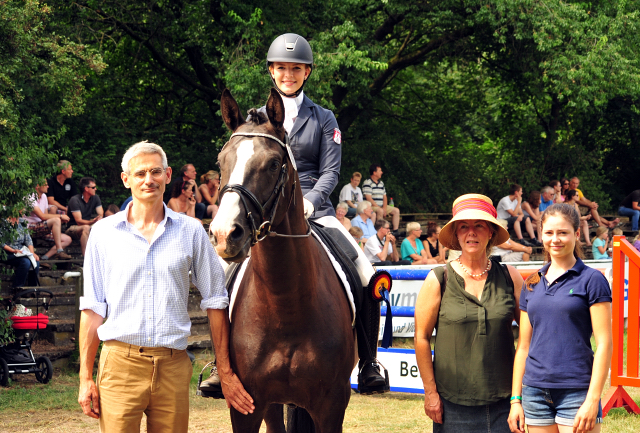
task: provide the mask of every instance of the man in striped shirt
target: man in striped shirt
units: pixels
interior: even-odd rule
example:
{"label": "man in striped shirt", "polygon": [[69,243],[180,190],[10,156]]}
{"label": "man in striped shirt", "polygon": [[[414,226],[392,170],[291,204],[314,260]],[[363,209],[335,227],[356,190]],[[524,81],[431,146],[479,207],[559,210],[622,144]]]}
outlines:
{"label": "man in striped shirt", "polygon": [[392,215],[392,222],[393,232],[396,234],[399,226],[399,217],[400,213],[398,208],[388,203],[386,191],[383,181],[381,179],[383,172],[380,165],[376,164],[372,164],[369,170],[370,174],[370,178],[364,181],[362,189],[365,200],[369,201],[372,205],[372,209],[376,213],[377,217],[376,219],[381,219],[388,215]]}
{"label": "man in striped shirt", "polygon": [[[175,213],[162,202],[163,193],[172,176],[163,149],[152,143],[142,142],[132,146],[123,156],[121,177],[125,186],[132,191],[133,200],[125,210],[95,224],[89,237],[84,264],[84,295],[80,301],[81,316],[80,331],[80,387],[78,400],[85,414],[100,419],[100,430],[104,432],[138,431],[143,413],[147,415],[147,432],[187,432],[189,412],[189,385],[192,374],[192,366],[186,351],[191,324],[187,308],[190,282],[189,275],[203,297],[200,306],[208,315],[223,391],[228,404],[245,414],[254,411],[253,401],[231,369],[228,346],[229,340],[228,298],[224,283],[224,273],[206,233],[197,220]],[[104,341],[100,359],[97,380],[93,381],[93,365],[100,341]]]}

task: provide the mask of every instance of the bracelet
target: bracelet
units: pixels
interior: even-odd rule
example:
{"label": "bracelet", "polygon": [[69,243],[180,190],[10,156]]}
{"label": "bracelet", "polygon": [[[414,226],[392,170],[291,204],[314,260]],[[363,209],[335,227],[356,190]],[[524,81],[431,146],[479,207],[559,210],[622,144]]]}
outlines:
{"label": "bracelet", "polygon": [[520,396],[512,396],[510,399],[511,403],[512,402],[515,400],[517,400],[522,401],[522,397]]}
{"label": "bracelet", "polygon": [[523,403],[519,400],[514,400],[509,403],[512,405],[517,404],[521,404]]}

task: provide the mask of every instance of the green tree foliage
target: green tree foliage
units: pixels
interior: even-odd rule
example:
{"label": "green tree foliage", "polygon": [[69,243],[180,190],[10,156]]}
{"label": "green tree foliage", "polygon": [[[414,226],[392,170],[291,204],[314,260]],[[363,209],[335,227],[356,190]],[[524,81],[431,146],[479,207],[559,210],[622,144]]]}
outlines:
{"label": "green tree foliage", "polygon": [[[244,109],[263,104],[270,84],[264,61],[269,44],[279,33],[296,32],[308,38],[315,52],[315,68],[304,91],[313,100],[335,111],[344,136],[342,185],[356,169],[366,175],[370,163],[382,163],[386,188],[403,210],[447,211],[455,197],[466,192],[483,192],[498,200],[514,181],[524,186],[527,192],[563,175],[581,176],[586,195],[607,208],[609,196],[615,200],[640,184],[629,161],[637,161],[638,97],[640,90],[638,1],[612,0],[594,3],[556,0],[452,0],[407,2],[398,0],[293,0],[284,4],[251,0],[206,0],[119,2],[112,0],[85,0],[72,3],[53,0],[59,33],[98,50],[110,66],[101,77],[88,79],[89,97],[85,114],[67,121],[68,134],[57,145],[58,151],[68,154],[81,174],[92,174],[105,184],[114,200],[128,195],[120,185],[118,161],[127,146],[142,139],[154,140],[165,147],[174,168],[191,161],[201,173],[214,167],[217,151],[228,136],[220,118],[218,102],[222,90],[229,87]],[[633,186],[615,179],[634,181]]]}
{"label": "green tree foliage", "polygon": [[85,90],[83,82],[89,74],[100,71],[104,66],[99,56],[85,46],[68,41],[65,37],[54,34],[47,27],[51,12],[49,7],[33,0],[1,0],[0,5],[0,181],[4,187],[0,189],[0,226],[6,226],[6,217],[22,215],[26,207],[26,197],[34,192],[35,185],[51,174],[57,159],[54,149],[55,142],[64,134],[63,118],[83,113]]}

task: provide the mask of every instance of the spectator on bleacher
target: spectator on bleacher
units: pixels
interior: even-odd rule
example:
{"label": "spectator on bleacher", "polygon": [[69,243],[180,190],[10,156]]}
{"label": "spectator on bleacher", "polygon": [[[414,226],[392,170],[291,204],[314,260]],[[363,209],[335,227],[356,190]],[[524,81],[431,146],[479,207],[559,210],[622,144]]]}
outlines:
{"label": "spectator on bleacher", "polygon": [[133,197],[131,196],[130,196],[123,202],[120,208],[120,212],[121,211],[125,210],[128,204],[132,201]]}
{"label": "spectator on bleacher", "polygon": [[640,233],[638,234],[637,234],[633,240],[633,245],[640,253]]}
{"label": "spectator on bleacher", "polygon": [[626,216],[631,218],[632,228],[630,229],[634,232],[638,232],[639,228],[640,210],[640,188],[630,193],[621,203],[619,207],[618,213],[622,216]]}
{"label": "spectator on bleacher", "polygon": [[[589,227],[588,222],[591,218],[591,214],[587,214],[589,215],[580,216],[580,231],[582,232],[586,244],[589,248],[591,245],[591,241],[589,235]],[[578,214],[580,215],[580,211],[579,206],[577,202],[578,195],[577,191],[571,189],[566,192],[565,197],[564,203],[573,206]],[[580,239],[578,237],[578,243],[581,245]]]}
{"label": "spectator on bleacher", "polygon": [[[516,234],[518,243],[527,246],[542,246],[536,238],[530,217],[525,217],[521,206],[522,198],[522,187],[517,184],[510,185],[509,194],[501,199],[497,208],[497,218],[507,220],[508,224],[509,230],[513,229]],[[532,241],[523,240],[522,229],[523,224]]]}
{"label": "spectator on bleacher", "polygon": [[537,235],[536,239],[541,243],[541,226],[539,222],[541,217],[542,213],[540,209],[542,207],[541,196],[540,191],[531,191],[526,201],[523,201],[521,205],[525,218],[529,217],[532,225]]}
{"label": "spectator on bleacher", "polygon": [[[501,262],[526,262],[530,260],[530,256],[532,252],[532,247],[528,247],[512,241],[509,238],[505,243],[493,247],[491,251],[491,256],[497,256]],[[498,222],[503,228],[507,229],[507,221],[499,218]]]}
{"label": "spectator on bleacher", "polygon": [[218,209],[217,203],[218,199],[220,182],[220,176],[218,172],[213,170],[210,170],[201,176],[201,185],[198,187],[202,198],[202,202],[207,206],[206,215],[211,217],[213,219],[217,213]]}
{"label": "spectator on bleacher", "polygon": [[[3,262],[14,267],[14,274],[12,280],[12,287],[15,291],[19,288],[24,286],[29,277],[29,286],[36,286],[40,265],[40,259],[35,252],[31,237],[27,228],[20,223],[17,218],[9,218],[8,221],[16,227],[16,232],[10,243],[2,243],[1,245],[5,252],[7,257]],[[16,254],[22,254],[25,247],[33,256],[36,261],[33,275],[29,275],[29,270],[34,266],[28,256],[16,257]],[[0,233],[1,239],[4,233]]]}
{"label": "spectator on bleacher", "polygon": [[120,210],[116,204],[109,204],[104,214],[104,217],[106,217],[114,215],[120,211]]}
{"label": "spectator on bleacher", "polygon": [[363,201],[363,195],[359,185],[361,181],[362,175],[358,172],[354,172],[350,180],[350,183],[345,185],[342,189],[339,196],[339,201],[347,204],[348,210],[346,215],[348,218],[352,218],[356,216],[356,212],[357,204]]}
{"label": "spectator on bleacher", "polygon": [[[182,166],[178,175],[170,184],[165,193],[165,203],[168,203],[172,196],[176,182],[181,185],[185,182],[193,180],[194,185],[197,173],[193,164],[188,163]],[[195,217],[200,220],[206,217],[207,205],[202,202],[202,196],[199,189],[194,186],[194,195],[193,196],[195,200]]]}
{"label": "spectator on bleacher", "polygon": [[392,215],[392,222],[393,232],[397,232],[399,226],[400,216],[399,208],[389,204],[387,198],[386,190],[383,182],[381,179],[383,172],[380,165],[372,164],[369,169],[370,173],[370,178],[364,181],[362,189],[365,199],[372,204],[372,208],[376,215],[376,221],[383,218],[388,215]]}
{"label": "spectator on bleacher", "polygon": [[563,177],[560,181],[561,185],[561,196],[566,198],[566,194],[569,189],[570,191],[570,183],[568,179]]}
{"label": "spectator on bleacher", "polygon": [[374,227],[374,224],[371,219],[372,213],[373,213],[371,203],[367,201],[363,201],[358,204],[357,209],[357,215],[351,221],[352,226],[358,227],[362,230],[363,234],[363,239],[367,239],[375,235],[376,231]]}
{"label": "spectator on bleacher", "polygon": [[608,259],[612,256],[608,249],[611,245],[609,239],[608,228],[604,227],[598,227],[596,231],[596,235],[592,240],[592,248],[593,258],[596,260]]}
{"label": "spectator on bleacher", "polygon": [[364,246],[367,240],[363,238],[363,233],[360,227],[352,226],[349,230],[349,232],[361,249],[364,250]]}
{"label": "spectator on bleacher", "polygon": [[36,193],[32,195],[29,199],[32,209],[30,215],[26,217],[28,223],[27,227],[33,234],[32,239],[42,239],[55,242],[48,252],[40,258],[41,260],[56,259],[67,260],[73,258],[64,252],[64,249],[71,244],[72,240],[68,235],[62,233],[61,228],[63,222],[69,222],[69,217],[65,214],[49,213],[50,206],[46,194],[49,188],[46,181],[41,185],[36,185],[35,189]]}
{"label": "spectator on bleacher", "polygon": [[379,266],[402,265],[408,265],[412,262],[405,260],[401,260],[395,244],[397,239],[392,235],[389,222],[381,218],[377,220],[375,224],[376,234],[367,240],[364,249],[365,256],[369,259],[371,263]]}
{"label": "spectator on bleacher", "polygon": [[540,212],[544,212],[548,207],[554,204],[554,188],[547,185],[542,188],[540,192],[541,195],[539,207]]}
{"label": "spectator on bleacher", "polygon": [[427,226],[427,237],[425,241],[423,241],[423,245],[426,250],[427,257],[430,259],[435,259],[438,263],[445,264],[445,257],[447,249],[439,240],[439,236],[441,231],[441,226],[433,222],[429,222]]}
{"label": "spectator on bleacher", "polygon": [[49,187],[49,191],[47,192],[48,204],[56,206],[58,213],[64,214],[67,213],[67,208],[69,200],[73,197],[78,194],[78,189],[74,181],[72,180],[73,170],[71,163],[65,160],[60,160],[57,165],[58,174],[47,180]]}
{"label": "spectator on bleacher", "polygon": [[412,265],[433,264],[437,263],[435,259],[429,260],[426,255],[426,251],[420,239],[420,235],[422,234],[422,230],[418,222],[409,222],[406,227],[406,237],[401,244],[400,255],[402,259],[410,261]]}
{"label": "spectator on bleacher", "polygon": [[195,182],[191,180],[187,181],[183,181],[179,183],[174,183],[171,193],[171,198],[167,204],[168,208],[178,213],[187,215],[196,219],[195,212],[196,201],[194,195],[194,191],[196,188]]}
{"label": "spectator on bleacher", "polygon": [[351,221],[347,218],[346,217],[349,207],[348,206],[345,202],[340,202],[336,207],[336,217],[344,227],[348,230],[352,227]]}
{"label": "spectator on bleacher", "polygon": [[560,203],[564,202],[564,197],[562,194],[562,185],[560,181],[558,180],[552,180],[549,182],[549,186],[553,189],[553,196],[552,200],[554,204],[556,203]]}
{"label": "spectator on bleacher", "polygon": [[[84,255],[88,239],[92,225],[103,218],[104,213],[100,198],[96,194],[97,187],[95,179],[90,177],[85,177],[80,180],[80,187],[81,193],[73,197],[69,201],[67,214],[70,219],[67,229],[65,233],[75,239],[80,240],[82,254]],[[98,215],[92,219],[93,213]]]}
{"label": "spectator on bleacher", "polygon": [[578,187],[581,181],[576,177],[572,177],[570,181],[570,189],[575,190],[578,194],[577,200],[578,205],[587,207],[592,216],[594,221],[601,227],[613,228],[617,225],[620,220],[617,218],[611,221],[606,220],[600,216],[597,210],[599,206],[597,202],[593,202],[586,198],[582,192]]}

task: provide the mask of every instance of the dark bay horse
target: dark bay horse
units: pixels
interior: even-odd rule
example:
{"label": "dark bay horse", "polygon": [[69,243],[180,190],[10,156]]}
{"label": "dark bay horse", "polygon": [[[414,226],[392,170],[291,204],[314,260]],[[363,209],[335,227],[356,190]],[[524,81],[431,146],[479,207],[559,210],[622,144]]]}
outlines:
{"label": "dark bay horse", "polygon": [[[266,114],[250,110],[251,120],[245,123],[236,102],[228,91],[223,92],[221,104],[223,120],[234,133],[219,155],[222,188],[219,211],[211,226],[211,240],[221,258],[238,262],[243,261],[251,250],[251,256],[232,308],[232,321],[230,331],[230,356],[233,369],[254,401],[256,409],[253,414],[244,415],[231,408],[231,418],[234,432],[257,432],[264,418],[269,433],[284,432],[283,404],[294,405],[307,411],[312,421],[309,431],[321,433],[341,432],[344,415],[350,396],[349,378],[355,363],[355,331],[352,327],[351,311],[340,282],[323,247],[310,233],[303,211],[303,198],[294,161],[285,146],[284,105],[278,93],[272,89],[266,107]],[[287,432],[295,431],[294,423],[287,422]]]}

